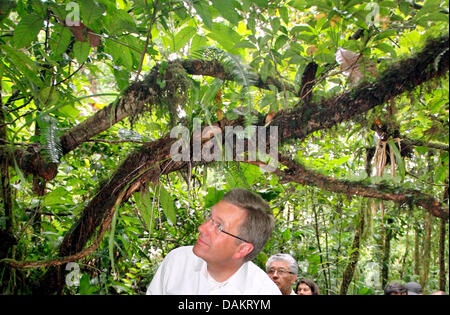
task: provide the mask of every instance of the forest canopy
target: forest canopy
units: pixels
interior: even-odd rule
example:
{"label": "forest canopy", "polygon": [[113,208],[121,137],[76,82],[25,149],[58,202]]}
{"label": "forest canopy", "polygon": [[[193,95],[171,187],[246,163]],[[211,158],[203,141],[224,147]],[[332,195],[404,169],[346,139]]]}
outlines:
{"label": "forest canopy", "polygon": [[246,188],[262,196],[271,206],[276,221],[274,233],[254,262],[262,268],[270,255],[281,252],[289,253],[299,262],[299,276],[314,279],[323,294],[380,294],[389,281],[418,281],[427,293],[439,290],[448,292],[449,266],[448,228],[449,126],[449,0],[356,1],[352,0],[76,0],[5,0],[0,2],[0,280],[1,294],[143,294],[161,260],[173,248],[193,244],[207,209],[220,200],[226,191],[236,187]]}

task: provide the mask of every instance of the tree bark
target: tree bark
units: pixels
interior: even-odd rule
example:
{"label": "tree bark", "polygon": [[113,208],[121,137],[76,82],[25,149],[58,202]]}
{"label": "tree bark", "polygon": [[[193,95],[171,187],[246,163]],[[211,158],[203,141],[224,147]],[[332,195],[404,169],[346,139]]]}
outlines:
{"label": "tree bark", "polygon": [[390,255],[391,244],[392,234],[392,219],[388,219],[386,220],[385,231],[385,235],[383,252],[382,269],[381,275],[382,277],[382,288],[385,288],[388,282],[389,278]]}
{"label": "tree bark", "polygon": [[365,226],[364,225],[365,220],[364,219],[364,212],[362,209],[362,205],[358,214],[358,223],[356,227],[353,241],[351,249],[350,259],[344,271],[340,289],[340,295],[346,295],[349,287],[354,275],[359,258],[360,252],[361,241]]}
{"label": "tree bark", "polygon": [[425,234],[423,239],[422,250],[422,264],[420,270],[420,279],[419,281],[424,291],[428,282],[429,274],[429,270],[431,258],[431,246],[432,226],[433,220],[432,216],[428,213],[424,213],[424,226],[425,224],[424,230]]}
{"label": "tree bark", "polygon": [[446,263],[445,254],[446,233],[446,220],[441,218],[440,221],[440,227],[439,248],[439,290],[446,292],[447,281],[445,263]]}
{"label": "tree bark", "polygon": [[[439,249],[439,286],[440,290],[446,292],[447,281],[445,267],[446,261],[445,257],[446,241],[447,232],[446,234],[446,224],[448,220],[441,218],[440,221],[440,226]],[[448,177],[445,182],[446,182],[446,188],[444,192],[443,204],[448,204],[449,197],[448,190]]]}

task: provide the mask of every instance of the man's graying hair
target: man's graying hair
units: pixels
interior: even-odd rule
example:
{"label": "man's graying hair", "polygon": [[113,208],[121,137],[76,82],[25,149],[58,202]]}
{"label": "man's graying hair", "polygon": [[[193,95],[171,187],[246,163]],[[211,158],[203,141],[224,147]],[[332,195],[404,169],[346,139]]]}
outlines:
{"label": "man's graying hair", "polygon": [[245,189],[235,188],[225,194],[222,200],[243,209],[247,211],[247,216],[239,228],[239,236],[247,240],[253,244],[254,248],[244,259],[244,261],[252,261],[263,248],[271,235],[274,225],[274,219],[268,203],[261,197]]}
{"label": "man's graying hair", "polygon": [[297,262],[291,255],[282,253],[272,255],[267,261],[266,264],[266,271],[268,271],[272,262],[277,261],[285,261],[287,262],[289,267],[289,271],[295,274],[296,276],[298,273],[298,266]]}

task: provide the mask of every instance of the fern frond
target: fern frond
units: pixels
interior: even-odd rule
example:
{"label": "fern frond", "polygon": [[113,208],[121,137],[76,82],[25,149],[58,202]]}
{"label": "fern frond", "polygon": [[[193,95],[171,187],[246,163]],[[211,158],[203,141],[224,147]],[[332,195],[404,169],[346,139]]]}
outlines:
{"label": "fern frond", "polygon": [[200,58],[210,60],[216,60],[221,63],[224,67],[225,71],[230,74],[234,81],[243,86],[243,87],[247,87],[255,85],[258,81],[258,77],[252,70],[249,66],[243,63],[241,57],[237,55],[234,55],[218,48],[212,47],[207,47],[193,53],[192,56],[195,58]]}
{"label": "fern frond", "polygon": [[61,145],[59,141],[60,131],[56,119],[48,115],[43,115],[37,119],[41,134],[40,139],[43,155],[50,161],[58,164],[60,160],[63,155]]}

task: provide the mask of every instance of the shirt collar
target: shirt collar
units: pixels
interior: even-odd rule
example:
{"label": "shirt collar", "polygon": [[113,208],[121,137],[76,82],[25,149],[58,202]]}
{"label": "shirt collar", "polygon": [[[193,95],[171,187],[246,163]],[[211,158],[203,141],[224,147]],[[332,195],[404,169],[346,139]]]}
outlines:
{"label": "shirt collar", "polygon": [[[248,273],[248,262],[245,262],[232,276],[223,282],[221,284],[225,285],[229,288],[233,288],[233,290],[237,290],[241,294],[243,294],[245,289],[246,280]],[[205,279],[214,279],[207,273],[207,262],[202,259],[198,257],[198,262],[194,266],[194,271],[200,272],[201,276],[205,277]],[[218,281],[217,284],[220,284]]]}

